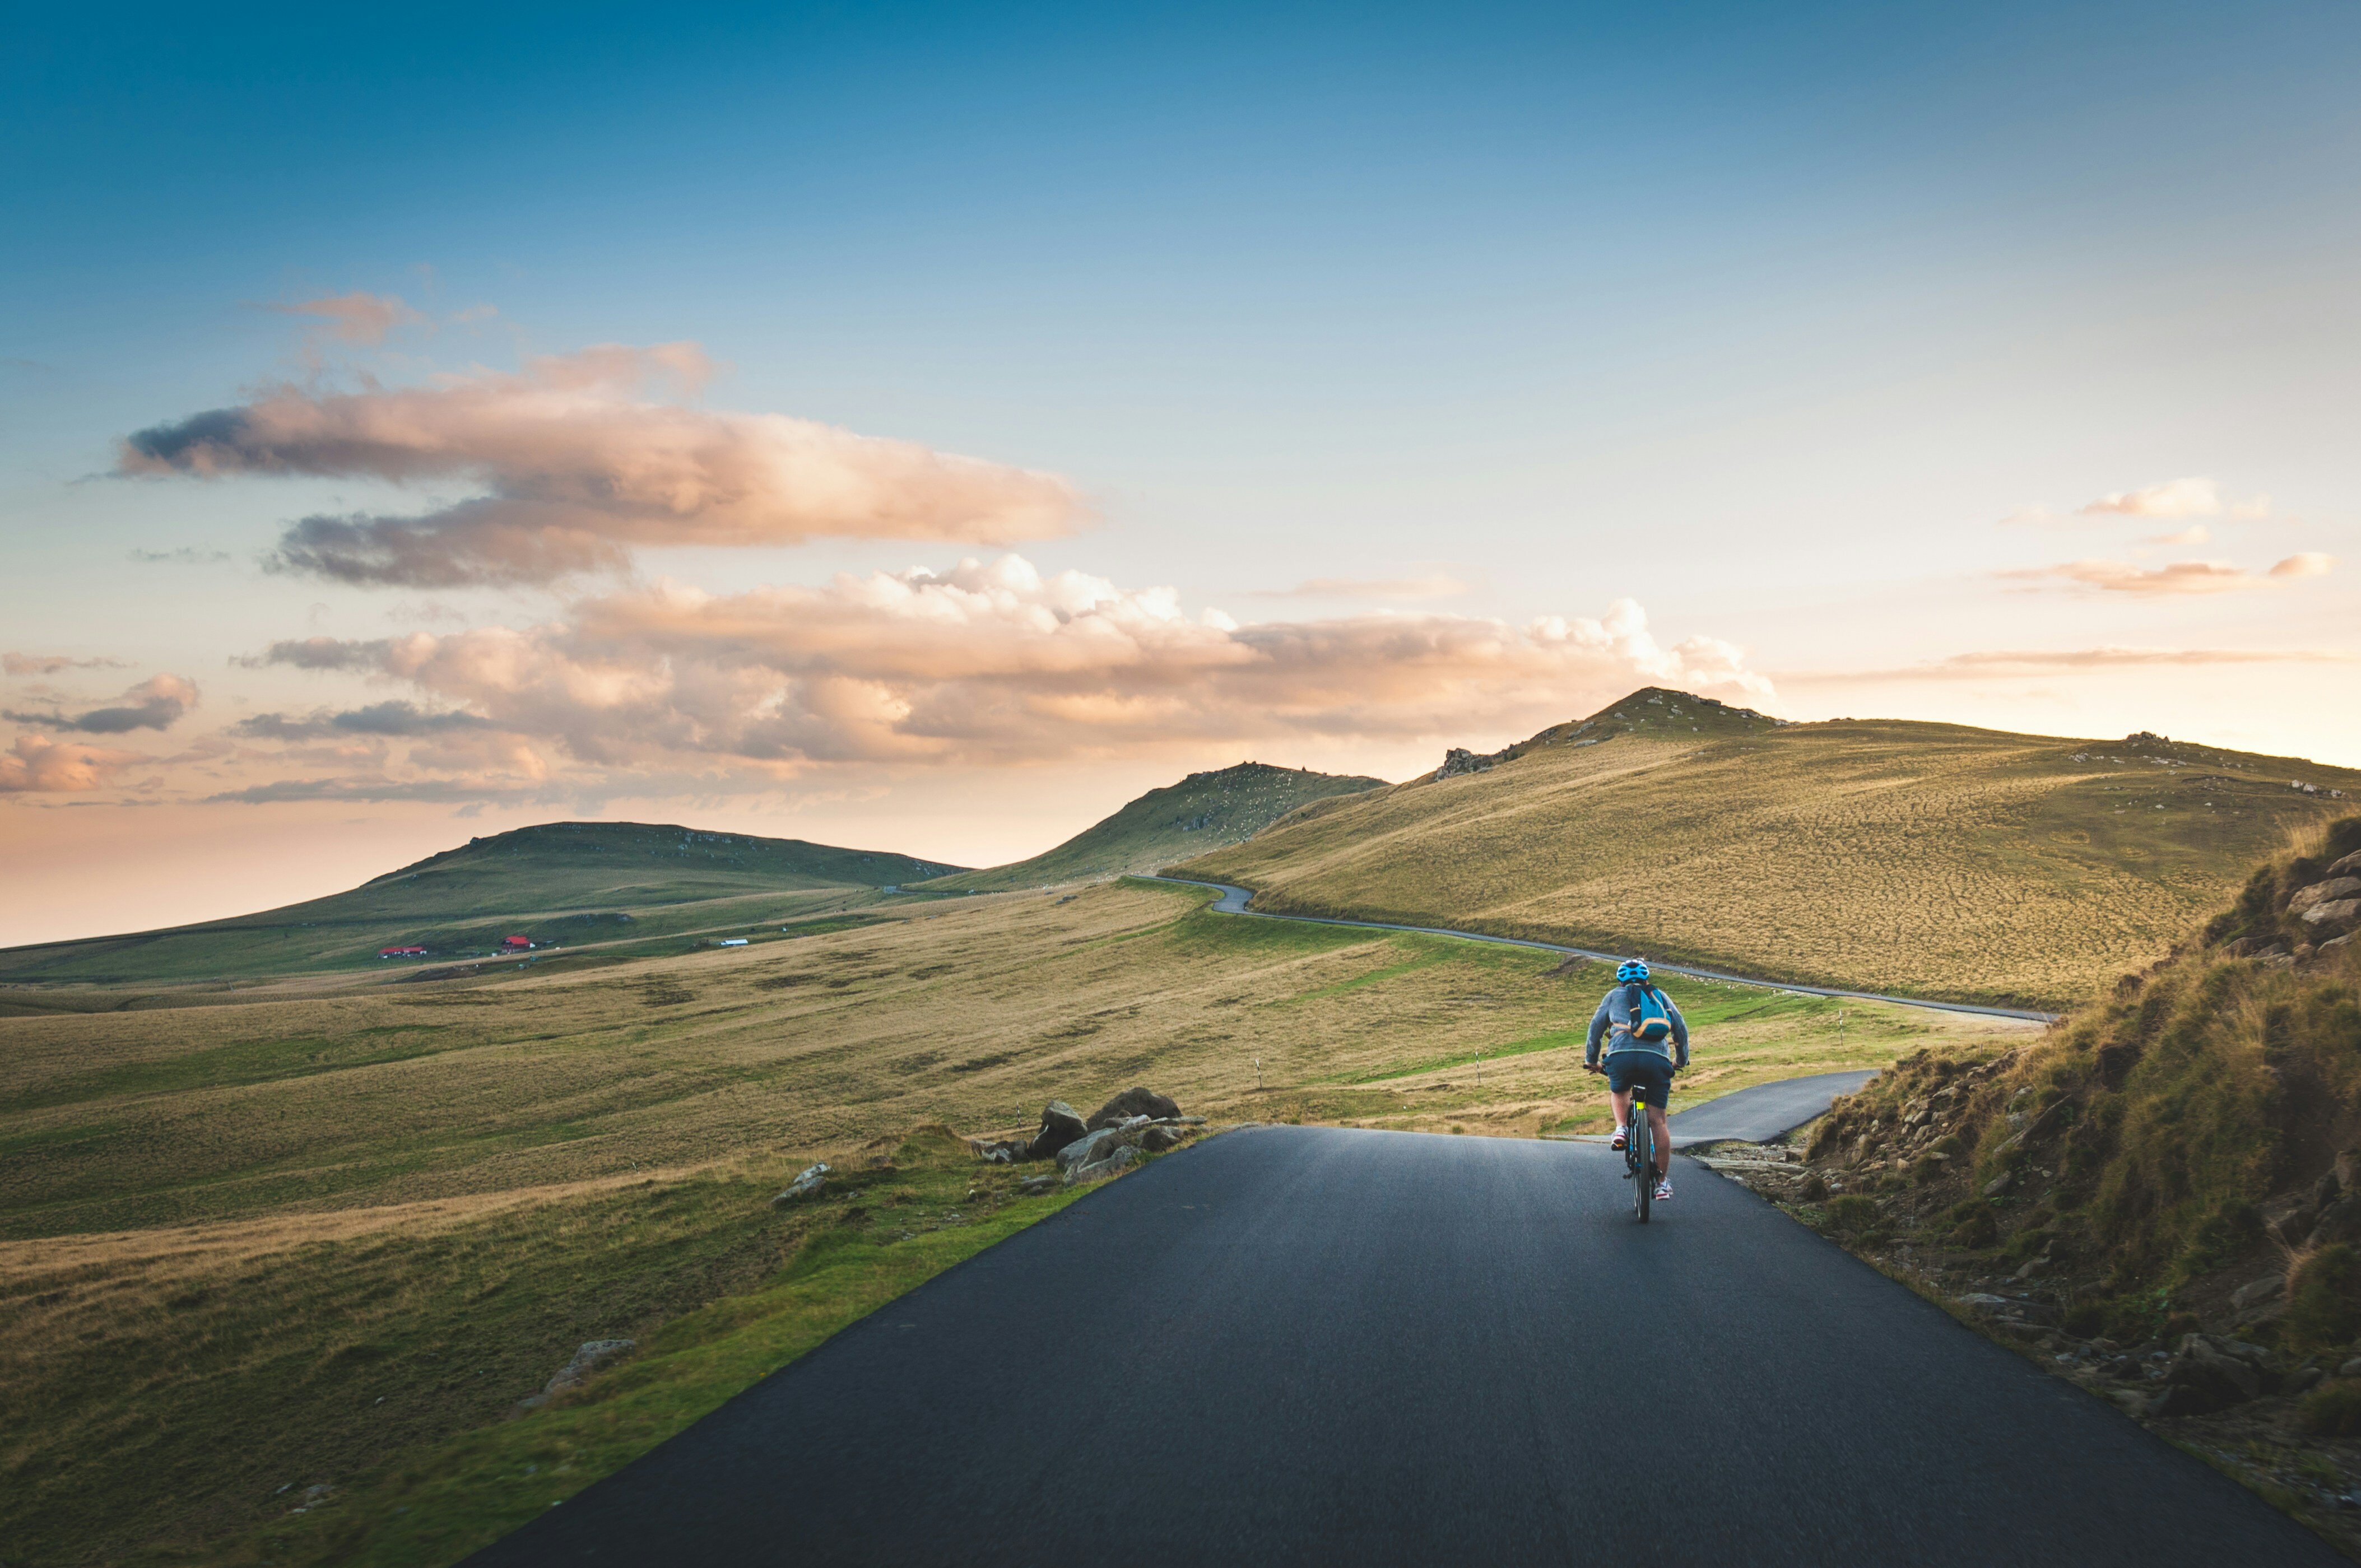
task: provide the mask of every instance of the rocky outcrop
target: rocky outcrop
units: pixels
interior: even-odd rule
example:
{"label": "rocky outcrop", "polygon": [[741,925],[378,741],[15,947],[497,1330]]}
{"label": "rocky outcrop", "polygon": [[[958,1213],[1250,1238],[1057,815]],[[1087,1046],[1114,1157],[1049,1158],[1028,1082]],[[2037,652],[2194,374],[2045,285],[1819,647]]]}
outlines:
{"label": "rocky outcrop", "polygon": [[604,1339],[583,1343],[571,1359],[552,1376],[540,1392],[519,1402],[519,1412],[544,1405],[556,1396],[580,1384],[597,1368],[635,1347],[635,1342],[628,1339]]}
{"label": "rocky outcrop", "polygon": [[1052,1158],[1089,1130],[1084,1119],[1066,1102],[1053,1101],[1045,1105],[1038,1131],[1026,1150],[1027,1159]]}
{"label": "rocky outcrop", "polygon": [[813,1196],[821,1191],[832,1168],[824,1161],[807,1168],[785,1190],[775,1196],[772,1201],[774,1207],[784,1206],[798,1200]]}
{"label": "rocky outcrop", "polygon": [[1465,748],[1449,748],[1442,764],[1432,776],[1437,780],[1489,771],[1497,761],[1493,755],[1475,753]]}
{"label": "rocky outcrop", "polygon": [[1169,1097],[1145,1088],[1134,1087],[1113,1097],[1088,1119],[1087,1128],[1093,1130],[1115,1124],[1130,1118],[1143,1116],[1155,1119],[1178,1117],[1180,1107]]}

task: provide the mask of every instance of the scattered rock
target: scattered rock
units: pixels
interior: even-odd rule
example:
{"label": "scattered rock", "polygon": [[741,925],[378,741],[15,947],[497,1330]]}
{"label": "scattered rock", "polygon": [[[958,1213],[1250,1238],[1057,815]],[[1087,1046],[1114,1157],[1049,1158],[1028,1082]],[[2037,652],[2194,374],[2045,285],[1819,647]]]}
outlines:
{"label": "scattered rock", "polygon": [[1988,1199],[1999,1197],[2005,1193],[2014,1182],[2015,1175],[2014,1171],[2004,1171],[1983,1185],[1982,1195]]}
{"label": "scattered rock", "polygon": [[2274,1274],[2253,1281],[2232,1292],[2231,1300],[2234,1310],[2243,1312],[2275,1299],[2284,1293],[2286,1279],[2284,1274]]}
{"label": "scattered rock", "polygon": [[2307,924],[2322,927],[2340,927],[2361,920],[2361,898],[2347,898],[2339,901],[2318,904],[2303,911],[2301,917]]}
{"label": "scattered rock", "polygon": [[1157,1119],[1178,1117],[1180,1108],[1170,1098],[1142,1087],[1134,1087],[1115,1095],[1089,1118],[1085,1130],[1095,1130],[1134,1118]]}
{"label": "scattered rock", "polygon": [[1027,1147],[1027,1157],[1037,1159],[1052,1158],[1089,1130],[1082,1117],[1071,1106],[1061,1101],[1053,1101],[1045,1105],[1038,1132]]}
{"label": "scattered rock", "polygon": [[1071,1186],[1095,1182],[1116,1175],[1138,1162],[1141,1157],[1138,1151],[1127,1144],[1119,1144],[1103,1158],[1075,1165],[1068,1173],[1064,1180]]}
{"label": "scattered rock", "polygon": [[784,1206],[791,1201],[817,1194],[821,1190],[832,1168],[824,1161],[807,1168],[785,1190],[775,1196],[772,1201],[774,1207]]}
{"label": "scattered rock", "polygon": [[2287,907],[2289,913],[2299,915],[2324,903],[2361,898],[2361,876],[2345,876],[2334,878],[2301,888],[2290,896]]}
{"label": "scattered rock", "polygon": [[1121,1135],[1115,1127],[1104,1127],[1089,1133],[1069,1144],[1058,1151],[1056,1157],[1060,1167],[1070,1172],[1079,1166],[1103,1157],[1108,1146],[1117,1140]]}
{"label": "scattered rock", "polygon": [[1024,1179],[1017,1183],[1016,1190],[1022,1196],[1040,1196],[1054,1190],[1058,1184],[1058,1178],[1045,1173]]}
{"label": "scattered rock", "polygon": [[2356,1356],[2342,1364],[2337,1370],[2337,1376],[2341,1378],[2361,1378],[2361,1356]]}
{"label": "scattered rock", "polygon": [[635,1347],[635,1342],[628,1339],[609,1339],[587,1342],[581,1344],[571,1360],[549,1379],[541,1392],[519,1402],[520,1411],[544,1405],[556,1395],[581,1383],[598,1366]]}
{"label": "scattered rock", "polygon": [[1166,1124],[1156,1124],[1146,1129],[1142,1135],[1140,1146],[1148,1153],[1161,1153],[1177,1146],[1189,1136],[1188,1132],[1179,1127]]}
{"label": "scattered rock", "polygon": [[2323,1209],[2310,1232],[2310,1241],[2316,1245],[2326,1245],[2339,1243],[2353,1244],[2361,1241],[2361,1196],[2347,1196],[2339,1199]]}

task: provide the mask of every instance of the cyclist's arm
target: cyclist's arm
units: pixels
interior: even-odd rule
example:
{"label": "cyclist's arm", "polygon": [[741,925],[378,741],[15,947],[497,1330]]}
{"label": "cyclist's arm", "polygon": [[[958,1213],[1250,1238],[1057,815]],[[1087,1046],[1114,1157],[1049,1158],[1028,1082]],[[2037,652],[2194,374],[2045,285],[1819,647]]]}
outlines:
{"label": "cyclist's arm", "polygon": [[1675,1070],[1686,1070],[1689,1064],[1689,1040],[1685,1019],[1676,1005],[1667,996],[1666,1010],[1670,1016],[1672,1036],[1677,1047]]}
{"label": "cyclist's arm", "polygon": [[1588,1026],[1586,1047],[1586,1068],[1598,1064],[1601,1042],[1609,1028],[1609,1014],[1608,1000],[1602,999]]}

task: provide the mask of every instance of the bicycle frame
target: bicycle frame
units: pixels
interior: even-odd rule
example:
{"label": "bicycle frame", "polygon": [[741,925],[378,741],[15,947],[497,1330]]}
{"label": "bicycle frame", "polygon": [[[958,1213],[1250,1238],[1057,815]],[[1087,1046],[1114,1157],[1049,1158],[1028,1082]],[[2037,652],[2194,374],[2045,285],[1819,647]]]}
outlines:
{"label": "bicycle frame", "polygon": [[1634,1214],[1639,1223],[1645,1223],[1649,1222],[1656,1177],[1651,1118],[1642,1092],[1635,1089],[1632,1094],[1626,1150],[1628,1178],[1634,1182]]}

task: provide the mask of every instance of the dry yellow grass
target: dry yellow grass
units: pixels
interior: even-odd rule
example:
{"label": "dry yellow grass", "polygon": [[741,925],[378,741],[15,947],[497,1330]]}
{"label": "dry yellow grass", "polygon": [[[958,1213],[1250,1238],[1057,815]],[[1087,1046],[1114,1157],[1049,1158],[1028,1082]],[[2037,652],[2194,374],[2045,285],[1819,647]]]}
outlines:
{"label": "dry yellow grass", "polygon": [[[1185,872],[1257,888],[1259,907],[1473,928],[1685,959],[1777,978],[1911,994],[2052,1006],[2086,997],[2115,975],[2155,960],[2294,832],[2351,806],[2324,793],[2361,794],[2361,773],[2155,740],[2086,742],[1898,721],[1844,721],[1773,729],[1703,713],[1698,729],[1679,733],[1665,708],[1626,702],[1655,719],[1600,743],[1569,728],[1488,772],[1323,802],[1239,846],[1187,862]],[[2291,777],[2316,784],[2319,795],[2290,789]]]}

